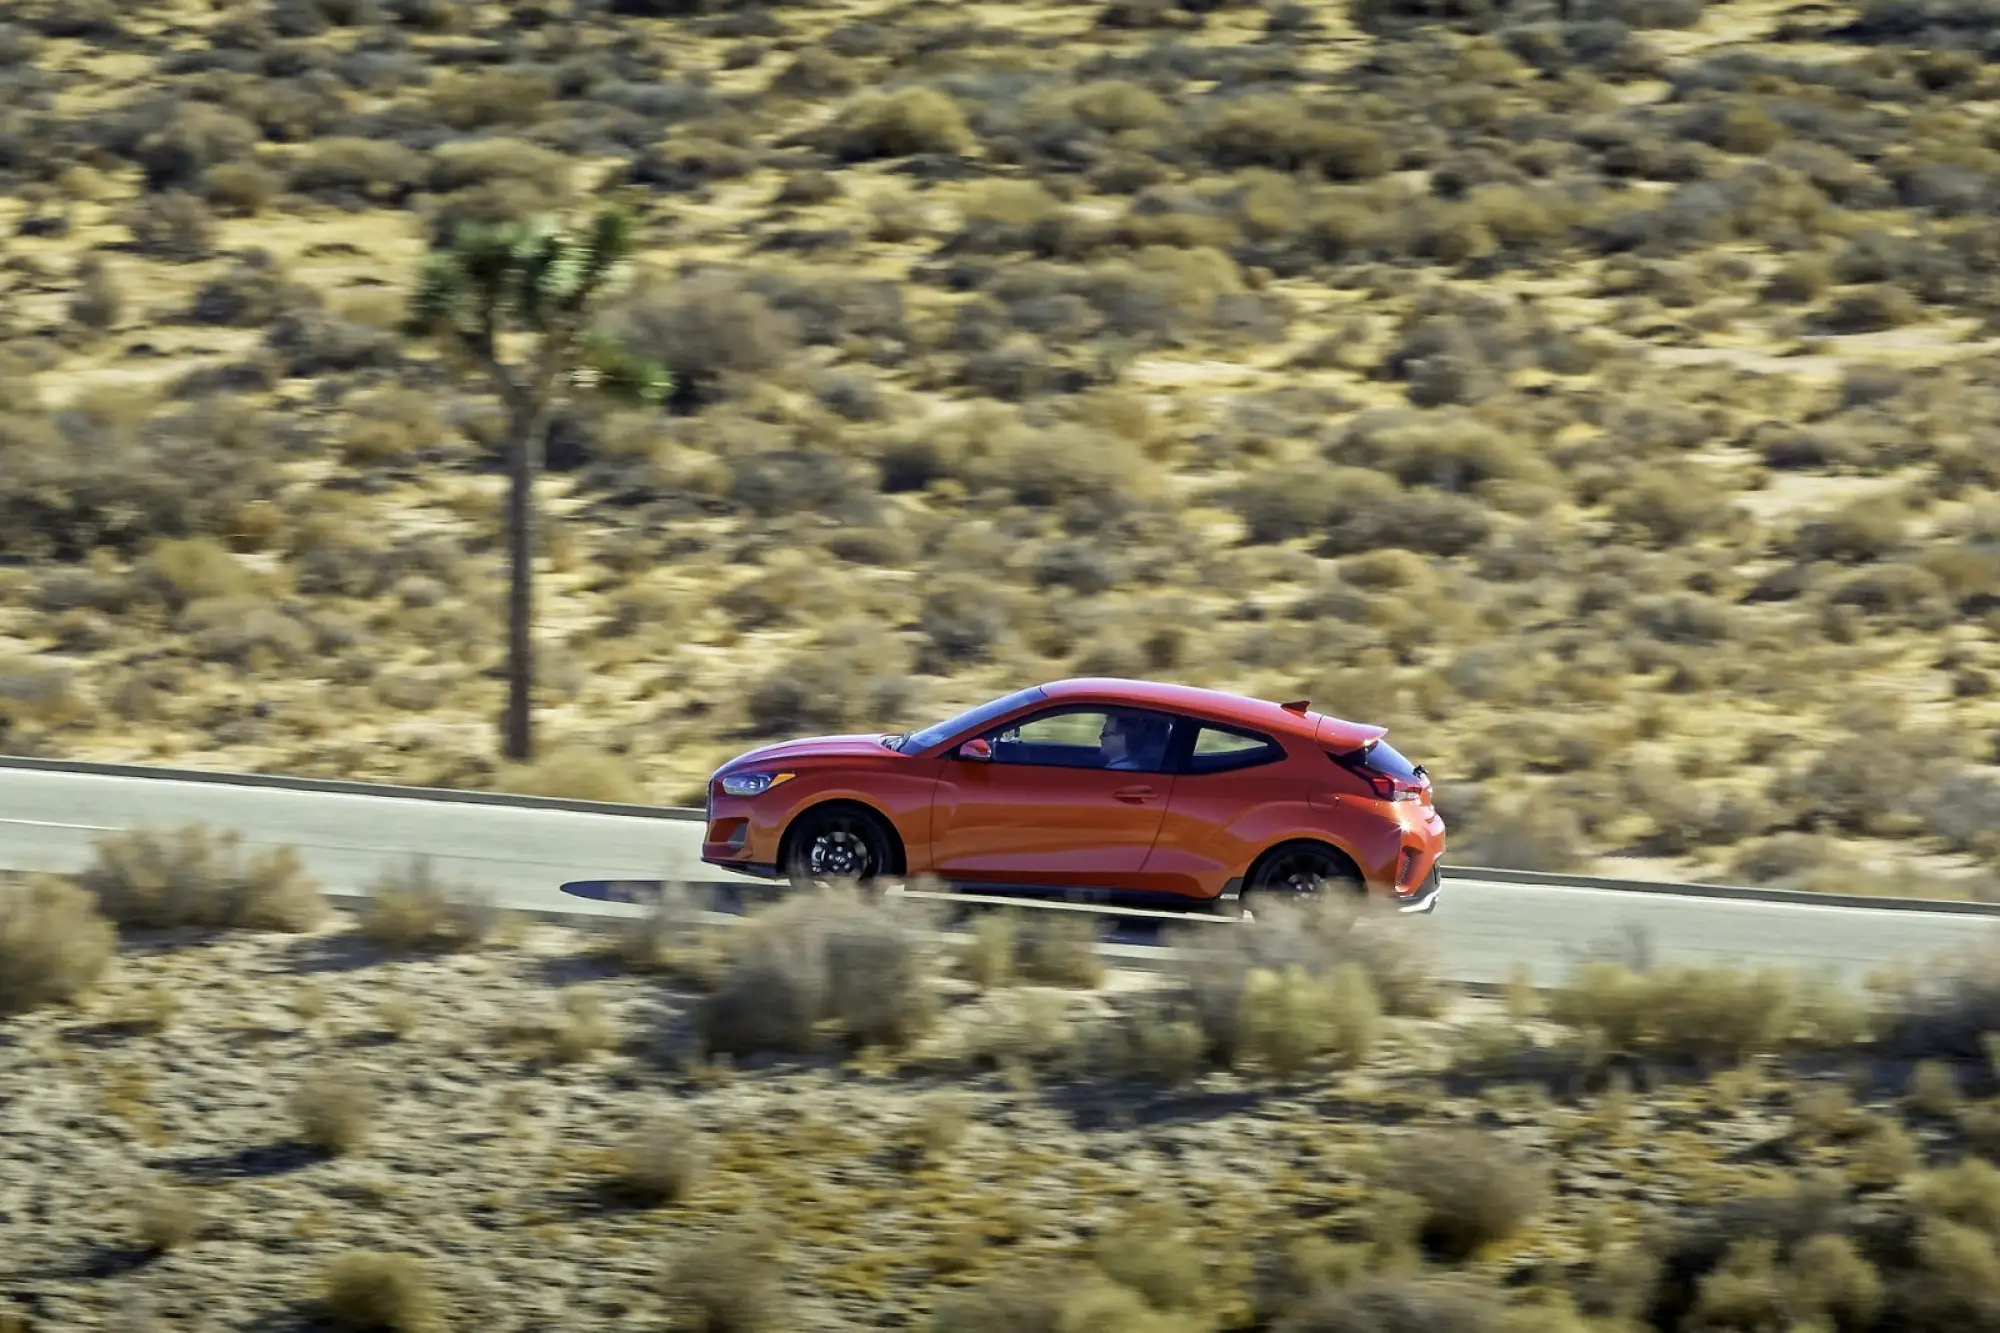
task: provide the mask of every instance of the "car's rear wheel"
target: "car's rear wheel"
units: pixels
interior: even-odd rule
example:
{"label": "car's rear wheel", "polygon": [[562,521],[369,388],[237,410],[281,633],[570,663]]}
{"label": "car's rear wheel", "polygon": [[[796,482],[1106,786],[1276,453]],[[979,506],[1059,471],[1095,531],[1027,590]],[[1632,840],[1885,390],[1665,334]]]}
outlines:
{"label": "car's rear wheel", "polygon": [[782,871],[795,889],[841,881],[851,881],[865,884],[896,871],[896,848],[893,834],[879,816],[864,808],[841,804],[811,808],[800,816],[786,836]]}
{"label": "car's rear wheel", "polygon": [[1343,853],[1325,844],[1303,841],[1279,845],[1262,856],[1247,876],[1243,897],[1247,906],[1260,902],[1288,901],[1299,902],[1327,898],[1358,898],[1365,893],[1365,882],[1357,867]]}

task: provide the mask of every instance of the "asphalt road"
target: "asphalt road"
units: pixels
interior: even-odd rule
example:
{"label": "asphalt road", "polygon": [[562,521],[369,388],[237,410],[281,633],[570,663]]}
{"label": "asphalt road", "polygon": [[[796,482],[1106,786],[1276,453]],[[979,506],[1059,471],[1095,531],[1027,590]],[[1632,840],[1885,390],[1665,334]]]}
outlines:
{"label": "asphalt road", "polygon": [[[447,877],[480,887],[509,908],[594,916],[635,914],[644,907],[602,896],[602,882],[733,879],[701,866],[697,857],[700,826],[692,822],[152,779],[0,769],[0,869],[74,871],[89,862],[93,842],[108,832],[139,826],[166,828],[190,821],[239,830],[248,845],[292,844],[330,891],[364,893],[380,873],[426,854]],[[1744,901],[1576,887],[1489,882],[1452,877],[1448,865],[1445,892],[1435,915],[1394,923],[1427,934],[1451,980],[1501,983],[1522,963],[1537,983],[1557,983],[1581,954],[1642,929],[1657,959],[1830,968],[1854,981],[1898,957],[1916,961],[1984,938],[1997,929],[1994,919],[1913,911]],[[1142,923],[1122,928],[1112,941],[1143,946],[1154,931]]]}

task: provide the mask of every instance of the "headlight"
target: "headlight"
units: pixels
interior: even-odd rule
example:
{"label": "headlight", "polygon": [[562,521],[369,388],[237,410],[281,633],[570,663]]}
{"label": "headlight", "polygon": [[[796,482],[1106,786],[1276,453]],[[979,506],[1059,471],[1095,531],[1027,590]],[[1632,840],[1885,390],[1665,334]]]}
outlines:
{"label": "headlight", "polygon": [[723,777],[720,784],[724,793],[733,796],[755,796],[793,777],[791,772],[748,772],[731,774]]}

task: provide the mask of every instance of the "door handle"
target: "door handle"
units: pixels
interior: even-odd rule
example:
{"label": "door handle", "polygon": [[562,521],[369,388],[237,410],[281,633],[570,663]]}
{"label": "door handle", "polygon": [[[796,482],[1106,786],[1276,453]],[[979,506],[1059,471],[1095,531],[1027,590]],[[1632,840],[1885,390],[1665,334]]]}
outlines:
{"label": "door handle", "polygon": [[1127,802],[1143,802],[1152,798],[1155,794],[1155,790],[1149,786],[1135,786],[1116,790],[1112,793],[1115,799]]}

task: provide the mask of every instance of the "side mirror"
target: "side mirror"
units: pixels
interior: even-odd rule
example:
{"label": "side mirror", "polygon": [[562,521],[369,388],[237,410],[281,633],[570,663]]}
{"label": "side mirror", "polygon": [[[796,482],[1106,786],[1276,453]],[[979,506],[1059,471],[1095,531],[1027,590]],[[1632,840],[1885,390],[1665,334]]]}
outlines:
{"label": "side mirror", "polygon": [[976,762],[992,762],[993,752],[990,743],[982,738],[975,738],[962,744],[958,752],[960,758]]}

